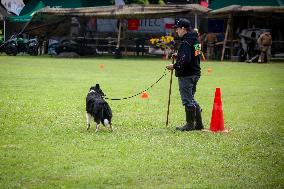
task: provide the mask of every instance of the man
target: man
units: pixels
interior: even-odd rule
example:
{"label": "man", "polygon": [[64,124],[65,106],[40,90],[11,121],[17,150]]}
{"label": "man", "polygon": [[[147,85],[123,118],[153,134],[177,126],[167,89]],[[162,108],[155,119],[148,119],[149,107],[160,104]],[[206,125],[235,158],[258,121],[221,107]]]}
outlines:
{"label": "man", "polygon": [[246,39],[247,43],[247,62],[253,62],[254,59],[257,54],[256,43],[257,43],[256,32],[253,31],[251,34],[251,36]]}
{"label": "man", "polygon": [[215,58],[214,47],[216,42],[217,44],[217,38],[216,34],[212,33],[208,33],[205,38],[205,42],[207,45],[207,57],[210,61],[211,60]]}
{"label": "man", "polygon": [[260,51],[260,55],[258,61],[259,63],[263,63],[266,62],[270,59],[271,53],[272,38],[270,34],[270,32],[265,32],[261,34],[258,39],[257,42],[259,46]]}
{"label": "man", "polygon": [[179,87],[182,103],[185,107],[186,117],[186,123],[184,126],[175,128],[178,130],[182,131],[203,130],[203,125],[201,115],[201,109],[199,105],[194,98],[194,95],[196,91],[196,86],[198,81],[200,77],[201,70],[200,65],[200,46],[198,43],[198,36],[196,32],[191,32],[190,22],[186,20],[180,20],[176,22],[174,27],[179,37],[181,37],[181,44],[178,50],[175,64],[170,64],[165,67],[169,70],[175,70],[175,74],[178,79]]}

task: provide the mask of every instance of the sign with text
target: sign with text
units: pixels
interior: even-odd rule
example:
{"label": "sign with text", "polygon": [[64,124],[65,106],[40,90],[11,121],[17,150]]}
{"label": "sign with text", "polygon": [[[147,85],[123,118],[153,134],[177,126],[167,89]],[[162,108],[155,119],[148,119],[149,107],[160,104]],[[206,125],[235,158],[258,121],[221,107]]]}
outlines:
{"label": "sign with text", "polygon": [[[152,33],[164,33],[169,31],[167,30],[171,30],[175,22],[174,18],[164,18],[160,19],[129,19],[122,22],[126,24],[126,29],[129,31],[133,32]],[[97,19],[97,30],[100,32],[117,32],[118,30],[118,23],[116,19]]]}

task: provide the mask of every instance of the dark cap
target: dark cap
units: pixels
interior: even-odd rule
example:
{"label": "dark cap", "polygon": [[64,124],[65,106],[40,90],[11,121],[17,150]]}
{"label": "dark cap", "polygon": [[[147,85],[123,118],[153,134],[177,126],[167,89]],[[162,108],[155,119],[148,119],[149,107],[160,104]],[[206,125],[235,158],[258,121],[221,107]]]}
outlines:
{"label": "dark cap", "polygon": [[183,27],[188,29],[192,26],[191,25],[190,21],[184,20],[178,20],[177,22],[176,20],[175,26],[174,24],[173,28],[182,28]]}

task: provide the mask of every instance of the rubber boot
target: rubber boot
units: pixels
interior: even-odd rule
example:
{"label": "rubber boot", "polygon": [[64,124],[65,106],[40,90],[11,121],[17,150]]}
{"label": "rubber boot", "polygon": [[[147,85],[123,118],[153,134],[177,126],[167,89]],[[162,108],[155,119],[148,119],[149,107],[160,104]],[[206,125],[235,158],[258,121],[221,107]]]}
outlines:
{"label": "rubber boot", "polygon": [[185,107],[186,117],[186,124],[184,126],[180,127],[176,127],[176,130],[183,131],[190,131],[194,130],[194,124],[195,116],[196,112],[195,107]]}
{"label": "rubber boot", "polygon": [[202,110],[198,104],[196,110],[196,115],[195,119],[196,123],[195,126],[195,130],[200,130],[204,129],[204,126],[202,122],[202,118],[201,114]]}

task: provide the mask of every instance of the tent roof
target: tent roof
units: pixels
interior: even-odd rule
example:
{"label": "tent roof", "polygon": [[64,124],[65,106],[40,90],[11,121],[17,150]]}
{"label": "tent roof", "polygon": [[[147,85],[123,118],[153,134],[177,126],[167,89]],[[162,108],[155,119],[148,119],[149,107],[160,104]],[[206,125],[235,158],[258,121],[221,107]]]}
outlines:
{"label": "tent roof", "polygon": [[[167,5],[163,6],[157,5],[139,5],[109,6],[94,7],[78,8],[49,8],[47,7],[41,10],[34,14],[32,19],[30,23],[27,27],[26,32],[35,35],[39,35],[43,30],[55,31],[59,24],[61,29],[63,24],[68,24],[71,16],[76,16],[91,17],[111,19],[129,19],[154,18],[175,17],[179,17],[191,15],[195,13],[200,14],[207,14],[210,9],[203,7],[199,5],[194,5]],[[66,28],[68,26],[63,26]]]}
{"label": "tent roof", "polygon": [[8,12],[7,11],[2,5],[0,2],[0,20],[1,20],[5,17],[6,17],[13,15]]}
{"label": "tent roof", "polygon": [[47,6],[48,7],[67,8],[86,7],[103,6],[110,5],[112,4],[110,0],[98,0],[94,1],[86,0],[71,0],[73,1],[67,0],[59,0],[61,1],[55,0],[31,0],[21,11],[19,16],[17,16],[9,17],[9,20],[13,22],[29,22],[31,19],[33,14],[39,10]]}
{"label": "tent roof", "polygon": [[33,14],[37,11],[45,7],[46,5],[42,2],[44,1],[31,1],[33,9],[29,10],[29,12],[26,8],[25,14],[21,14],[24,11],[21,11],[20,15],[21,16],[15,16],[9,17],[9,21],[14,22],[27,22],[31,20]]}
{"label": "tent roof", "polygon": [[55,0],[31,0],[22,10],[20,14],[20,15],[24,15],[36,12],[38,9],[36,8],[38,4],[39,3],[41,2],[47,6],[51,7],[64,8],[70,8],[85,7],[104,6],[112,5],[113,4],[109,1],[111,0],[97,0],[93,1],[87,0],[59,0],[61,1]]}
{"label": "tent roof", "polygon": [[236,5],[233,5],[214,10],[210,12],[210,17],[213,17],[224,16],[232,14],[237,15],[237,14],[246,15],[265,15],[267,12],[268,14],[275,13],[279,13],[283,14],[284,12],[284,6],[244,6]]}
{"label": "tent roof", "polygon": [[212,10],[218,9],[232,5],[250,6],[280,6],[284,5],[284,1],[282,0],[255,0],[251,1],[247,0],[214,0],[209,6],[209,8],[214,9]]}
{"label": "tent roof", "polygon": [[45,8],[39,11],[33,16],[33,20],[41,19],[48,19],[49,17],[68,16],[87,16],[101,18],[112,18],[125,19],[138,18],[136,19],[143,18],[155,18],[185,16],[194,13],[200,14],[204,14],[208,13],[210,9],[204,7],[197,4],[189,4],[185,5],[162,5],[164,6],[158,5],[135,5],[113,6],[90,7],[82,8]]}

